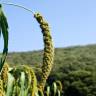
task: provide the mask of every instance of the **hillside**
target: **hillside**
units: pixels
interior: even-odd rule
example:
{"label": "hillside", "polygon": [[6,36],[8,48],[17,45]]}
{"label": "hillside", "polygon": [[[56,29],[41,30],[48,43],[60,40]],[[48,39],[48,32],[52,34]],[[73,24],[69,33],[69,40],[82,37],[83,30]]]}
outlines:
{"label": "hillside", "polygon": [[[59,71],[57,72],[61,71],[59,72],[63,71],[67,72],[70,66],[70,70],[86,69],[87,70],[95,70],[96,66],[96,45],[88,45],[86,46],[77,46],[73,47],[61,48],[56,48],[55,51],[55,55],[54,66],[53,71]],[[42,64],[43,53],[42,49],[41,51],[23,52],[17,52],[9,53],[7,57],[7,61],[9,65],[10,64],[12,66],[22,65],[25,64],[33,67],[40,68]]]}
{"label": "hillside", "polygon": [[[89,45],[85,46],[77,46],[73,47],[61,48],[56,48],[55,51],[55,55],[54,66],[56,71],[58,69],[65,65],[67,66],[69,64],[71,66],[73,64],[77,66],[78,66],[82,67],[82,66],[82,65],[92,66],[92,65],[96,65],[96,45]],[[7,57],[7,62],[12,66],[26,64],[32,66],[39,66],[37,67],[41,66],[42,63],[43,51],[31,51],[33,52],[29,51],[31,52],[17,52],[9,53]],[[83,67],[83,68],[85,67],[83,66]]]}
{"label": "hillside", "polygon": [[[76,94],[76,96],[96,96],[96,91],[95,93],[96,87],[96,45],[88,45],[84,46],[79,46],[63,48],[57,48],[55,49],[55,53],[54,68],[53,68],[51,73],[48,79],[48,83],[50,84],[52,82],[56,80],[58,80],[62,81],[65,96],[75,96],[71,94]],[[40,68],[42,64],[43,51],[41,50],[42,51],[25,52],[17,52],[9,53],[7,57],[7,62],[12,66],[14,66],[26,64],[33,67],[37,73],[37,77],[39,77],[40,74],[38,68]]]}

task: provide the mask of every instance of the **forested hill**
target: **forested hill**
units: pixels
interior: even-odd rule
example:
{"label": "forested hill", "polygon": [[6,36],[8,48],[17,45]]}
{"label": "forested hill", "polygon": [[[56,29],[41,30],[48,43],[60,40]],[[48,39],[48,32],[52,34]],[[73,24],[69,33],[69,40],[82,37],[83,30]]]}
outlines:
{"label": "forested hill", "polygon": [[[54,67],[49,77],[47,82],[50,84],[52,82],[56,80],[60,80],[62,83],[64,90],[64,96],[71,96],[69,93],[72,94],[77,94],[72,96],[96,96],[96,45],[88,45],[86,46],[79,46],[63,48],[56,48],[55,50],[55,54]],[[26,64],[33,67],[37,73],[38,74],[40,73],[40,70],[36,70],[41,67],[42,63],[43,51],[34,51],[32,52],[22,52],[16,53],[18,52],[10,53],[8,54],[7,61],[11,66],[21,65]],[[38,78],[40,75],[37,75]]]}
{"label": "forested hill", "polygon": [[[56,48],[55,51],[55,58],[54,65],[56,69],[65,65],[67,66],[69,64],[71,66],[73,64],[77,66],[77,65],[81,67],[83,66],[81,65],[86,65],[84,66],[89,65],[87,66],[91,65],[92,66],[93,64],[96,65],[96,45],[89,45],[85,46],[77,46],[73,47],[61,48]],[[9,53],[7,57],[7,61],[10,65],[14,66],[15,65],[19,65],[26,64],[32,66],[39,66],[37,67],[41,66],[42,63],[43,51],[31,51],[33,52],[29,51],[31,52],[17,52]]]}

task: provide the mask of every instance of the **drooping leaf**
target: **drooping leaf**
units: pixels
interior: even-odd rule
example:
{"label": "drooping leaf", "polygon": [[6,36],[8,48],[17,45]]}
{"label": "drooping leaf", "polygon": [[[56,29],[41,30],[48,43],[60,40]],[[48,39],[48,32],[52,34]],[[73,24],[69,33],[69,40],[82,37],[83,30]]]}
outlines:
{"label": "drooping leaf", "polygon": [[4,41],[4,46],[2,55],[0,63],[0,73],[1,71],[3,66],[7,55],[8,49],[8,25],[7,20],[2,10],[2,7],[0,3],[0,37],[2,33]]}

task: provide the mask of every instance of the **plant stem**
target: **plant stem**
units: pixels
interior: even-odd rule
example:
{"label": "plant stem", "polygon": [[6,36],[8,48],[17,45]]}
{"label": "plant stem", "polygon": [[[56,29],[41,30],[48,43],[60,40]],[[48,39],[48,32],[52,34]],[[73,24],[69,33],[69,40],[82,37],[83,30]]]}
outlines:
{"label": "plant stem", "polygon": [[14,6],[25,9],[26,10],[32,13],[33,15],[34,13],[32,10],[25,7],[24,6],[12,3],[8,3],[2,2],[2,4],[6,5],[10,5]]}

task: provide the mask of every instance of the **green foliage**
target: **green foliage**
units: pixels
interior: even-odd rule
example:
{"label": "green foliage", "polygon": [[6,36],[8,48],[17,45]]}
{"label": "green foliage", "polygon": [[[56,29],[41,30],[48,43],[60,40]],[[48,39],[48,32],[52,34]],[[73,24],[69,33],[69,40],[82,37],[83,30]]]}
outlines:
{"label": "green foliage", "polygon": [[[37,79],[36,79],[34,71],[29,67],[25,66],[21,66],[13,68],[10,69],[9,67],[9,71],[4,72],[5,71],[2,71],[1,76],[3,77],[5,76],[5,78],[1,78],[0,76],[0,80],[2,80],[4,82],[4,81],[6,77],[6,72],[7,72],[8,79],[6,79],[7,83],[6,81],[6,85],[5,87],[5,83],[3,83],[3,86],[0,86],[1,87],[0,91],[4,93],[4,96],[35,96],[35,93],[38,93],[37,86]],[[4,67],[3,70],[5,70],[4,68],[6,67]],[[2,76],[3,74],[4,76]]]}
{"label": "green foliage", "polygon": [[[79,92],[76,94],[83,93],[84,92],[85,96],[89,95],[90,96],[96,96],[93,94],[96,94],[95,89],[96,91],[96,45],[87,45],[89,46],[85,46],[81,47],[81,46],[66,48],[56,48],[55,51],[55,58],[54,67],[47,81],[50,86],[55,80],[59,80],[62,81],[63,85],[63,89],[65,93],[68,92],[69,94],[69,89],[74,87],[74,90],[79,90],[75,92]],[[19,57],[27,64],[28,64],[27,61],[29,59],[28,63],[30,61],[32,65],[28,65],[30,66],[34,66],[34,69],[38,77],[39,77],[40,75],[40,71],[38,69],[41,65],[42,63],[42,57],[43,51],[35,51],[33,52],[29,52],[15,53],[9,53],[8,56],[7,60],[11,66],[15,66],[16,65],[13,60],[13,57],[18,56],[19,59]],[[22,59],[21,54],[25,55],[25,59]],[[35,65],[33,63],[33,61],[36,65],[36,68]],[[37,58],[35,61],[35,57]],[[79,86],[78,83],[78,82],[80,83]],[[77,88],[77,84],[78,87],[80,88]],[[22,61],[17,61],[20,62]],[[38,70],[38,72],[36,71]],[[85,91],[83,91],[84,89]],[[39,76],[38,75],[39,73]]]}
{"label": "green foliage", "polygon": [[[65,93],[67,96],[70,96],[69,93],[74,95],[71,96],[75,95],[73,94],[78,94],[78,96],[80,95],[81,96],[89,96],[87,95],[92,94],[92,96],[95,96],[95,93],[93,92],[96,92],[91,90],[96,90],[96,86],[95,88],[96,84],[96,82],[93,78],[93,74],[89,71],[81,70],[77,70],[79,71],[73,71],[68,74],[65,78],[64,82],[66,83],[66,81],[70,83],[67,85],[66,84]],[[90,88],[91,87],[93,88]]]}
{"label": "green foliage", "polygon": [[[62,92],[62,86],[60,81],[57,81],[52,84],[52,86],[46,86],[46,89],[43,91],[37,87],[37,79],[36,79],[34,71],[32,71],[32,69],[30,67],[26,66],[20,66],[13,68],[9,68],[9,70],[7,74],[8,75],[8,79],[6,85],[8,86],[4,87],[3,82],[2,82],[4,78],[2,78],[2,80],[0,84],[1,84],[0,87],[1,87],[0,90],[2,93],[3,94],[5,94],[2,96],[61,96]],[[2,73],[0,73],[3,74],[4,76],[5,72],[4,74]]]}
{"label": "green foliage", "polygon": [[62,85],[60,81],[55,81],[57,82],[53,82],[51,86],[47,86],[45,90],[43,91],[45,91],[45,95],[43,96],[62,96]]}
{"label": "green foliage", "polygon": [[1,33],[2,33],[4,41],[4,47],[2,57],[0,59],[1,59],[0,62],[0,72],[1,72],[3,65],[4,64],[7,53],[8,49],[8,25],[7,20],[2,10],[2,7],[0,3],[0,35],[1,37]]}

